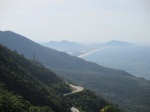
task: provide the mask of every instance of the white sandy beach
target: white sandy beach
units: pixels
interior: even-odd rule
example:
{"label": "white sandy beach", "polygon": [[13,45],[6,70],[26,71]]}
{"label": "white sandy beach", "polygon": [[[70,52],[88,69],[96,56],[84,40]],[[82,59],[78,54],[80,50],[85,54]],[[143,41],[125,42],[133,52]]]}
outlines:
{"label": "white sandy beach", "polygon": [[77,56],[80,58],[82,58],[91,54],[100,50],[102,48],[97,48],[99,49],[95,49],[84,54]]}

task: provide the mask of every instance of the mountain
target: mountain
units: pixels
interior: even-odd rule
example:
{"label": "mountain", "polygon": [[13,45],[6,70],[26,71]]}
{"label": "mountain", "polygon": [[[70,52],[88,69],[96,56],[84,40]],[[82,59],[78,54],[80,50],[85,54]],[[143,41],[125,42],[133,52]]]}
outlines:
{"label": "mountain", "polygon": [[56,73],[62,78],[69,82],[79,85],[97,92],[97,94],[100,94],[109,100],[116,104],[127,112],[136,112],[140,110],[140,112],[146,112],[150,111],[150,82],[147,80],[140,78],[138,78],[122,70],[112,69],[105,67],[99,65],[91,62],[86,61],[80,58],[74,57],[76,56],[71,56],[63,52],[58,51],[45,47],[42,46],[30,40],[25,37],[9,31],[5,31],[0,33],[0,43],[4,45],[13,50],[15,50],[19,53],[28,58],[31,59],[41,62],[43,64],[48,68],[52,69]]}
{"label": "mountain", "polygon": [[[18,55],[15,50],[13,52],[1,45],[0,46],[0,66],[1,64],[0,71],[0,111],[3,112],[71,112],[70,108],[73,105],[79,108],[84,111],[87,110],[86,112],[98,112],[103,109],[104,109],[109,105],[109,109],[115,110],[111,112],[120,112],[120,110],[111,104],[101,97],[90,91],[85,89],[84,91],[76,93],[74,97],[74,94],[70,94],[68,99],[66,96],[62,95],[69,92],[71,92],[71,89],[68,84],[67,84],[57,77],[55,73],[47,69],[41,64],[37,62],[25,59],[23,55]],[[85,99],[84,103],[80,104],[80,102],[82,102],[80,97],[84,97]],[[94,107],[89,104],[93,102],[95,106]],[[76,102],[79,105],[75,105]]]}
{"label": "mountain", "polygon": [[[70,91],[69,86],[66,85],[62,80],[59,79],[52,71],[45,69],[45,67],[40,65],[40,64],[35,64],[28,60],[23,57],[22,55],[19,55],[16,52],[13,52],[0,45],[0,65],[2,65],[0,69],[0,84],[4,86],[1,86],[1,90],[2,90],[3,94],[1,93],[2,97],[0,97],[0,111],[9,111],[5,109],[9,109],[9,107],[12,108],[12,110],[10,110],[15,112],[20,112],[20,111],[30,111],[28,109],[36,108],[37,109],[47,108],[51,112],[70,112],[70,105],[66,98],[64,98],[61,94],[63,94],[63,92],[69,92]],[[7,93],[8,94],[8,96],[5,96],[5,94],[4,93]],[[59,86],[56,88],[55,85]],[[12,97],[9,99],[9,97],[8,96]],[[11,98],[14,99],[11,101]],[[8,101],[6,99],[10,100],[10,101]],[[13,103],[15,103],[14,105]],[[39,108],[38,108],[39,105]]]}
{"label": "mountain", "polygon": [[96,43],[89,45],[89,49],[90,47],[92,52],[92,50],[103,48],[106,47],[117,47],[122,46],[120,47],[127,46],[134,46],[134,44],[128,42],[115,40],[113,40],[103,43]]}
{"label": "mountain", "polygon": [[61,41],[52,41],[45,43],[41,44],[44,46],[60,51],[63,51],[73,56],[79,56],[94,50],[97,49],[108,46],[133,46],[134,44],[126,42],[114,40],[104,43],[98,44],[84,45],[79,43],[67,41],[68,40],[65,40]]}
{"label": "mountain", "polygon": [[0,33],[0,43],[9,48],[13,50],[16,50],[18,53],[23,55],[29,59],[32,59],[40,62],[46,66],[46,67],[55,69],[59,69],[64,70],[64,69],[68,70],[86,71],[101,72],[114,74],[119,75],[123,73],[126,75],[131,75],[121,70],[109,69],[105,67],[99,65],[95,63],[89,62],[77,57],[68,55],[67,53],[54,50],[50,48],[44,47],[39,44],[36,43],[30,40],[25,37],[15,33],[9,31],[5,31],[5,32]]}
{"label": "mountain", "polygon": [[66,41],[68,40],[65,40],[61,41],[51,41],[47,43],[41,44],[44,45],[48,47],[62,51],[66,51],[83,49],[84,47],[84,45],[74,42]]}
{"label": "mountain", "polygon": [[75,56],[80,54],[84,52],[85,52],[86,48],[86,46],[79,43],[67,41],[68,40],[64,40],[62,41],[52,41],[42,44],[44,46],[54,49],[59,51],[63,51],[71,55]]}
{"label": "mountain", "polygon": [[130,46],[134,45],[134,44],[122,41],[113,40],[108,42],[107,42],[102,45],[106,46]]}

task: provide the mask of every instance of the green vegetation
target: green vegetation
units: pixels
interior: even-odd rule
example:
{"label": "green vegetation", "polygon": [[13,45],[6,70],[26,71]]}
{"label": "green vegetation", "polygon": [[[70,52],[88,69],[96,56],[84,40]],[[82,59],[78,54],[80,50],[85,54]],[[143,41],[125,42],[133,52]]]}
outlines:
{"label": "green vegetation", "polygon": [[112,106],[108,105],[106,106],[102,109],[101,108],[100,112],[117,112],[119,111]]}
{"label": "green vegetation", "polygon": [[[74,106],[79,108],[80,109],[85,112],[99,112],[99,110],[103,109],[105,106],[109,104],[108,102],[101,97],[96,95],[97,94],[88,90],[83,90],[83,91],[78,93],[72,94],[67,96],[71,101]],[[113,106],[112,106],[115,110],[116,108],[116,112],[120,112],[120,110]],[[111,103],[110,105],[112,105]]]}
{"label": "green vegetation", "polygon": [[[18,34],[14,33],[10,31],[3,31],[5,32],[0,32],[0,41],[2,45],[6,46],[10,49],[12,50],[16,50],[19,54],[23,54],[26,58],[31,59],[37,60],[37,61],[41,63],[47,67],[51,69],[52,68],[68,70],[79,71],[88,71],[104,73],[110,73],[120,75],[122,74],[122,72],[121,70],[117,70],[104,67],[92,62],[89,62],[77,57],[68,55],[67,53],[54,50],[47,47],[41,46],[41,45],[34,42],[30,40],[25,37]],[[129,74],[125,72],[126,76],[127,75]]]}
{"label": "green vegetation", "polygon": [[[34,59],[45,65],[48,68],[52,69],[58,75],[65,80],[84,87],[96,92],[119,106],[120,107],[127,112],[138,112],[136,111],[145,112],[150,112],[150,82],[142,78],[138,78],[133,76],[125,71],[107,68],[91,62],[88,62],[82,59],[68,55],[68,54],[44,47],[22,36],[9,31],[4,32],[0,32],[0,42],[4,45],[13,50],[17,50],[18,54],[22,54],[29,59],[33,59],[33,54],[36,54]],[[19,85],[15,85],[11,81],[7,79],[9,81],[5,84],[13,84],[10,87],[6,85],[6,87],[12,90],[17,86],[17,90],[23,91],[24,89],[26,87],[27,88],[31,86],[34,89],[30,89],[32,94],[32,90],[36,93],[38,90],[39,92],[48,86],[49,89],[52,93],[54,90],[54,95],[63,96],[59,92],[65,93],[66,91],[70,91],[67,86],[68,85],[61,87],[63,82],[59,80],[53,73],[43,68],[46,68],[35,62],[33,63],[29,63],[20,65],[16,69],[16,71],[12,72],[13,75],[18,74],[17,76],[26,77],[19,74],[19,73],[24,74],[29,74],[31,81],[25,80],[24,78],[24,86],[25,82],[34,82],[31,85],[23,88],[22,85],[18,90]],[[19,58],[20,57],[14,58],[18,64],[21,64],[22,62],[30,62],[22,59],[18,62]],[[4,68],[13,71],[10,66],[15,62],[7,64],[9,66]],[[44,87],[38,86],[34,87],[35,83],[44,85]],[[43,93],[48,96],[47,88]],[[6,59],[5,61],[7,62],[7,52],[5,55]],[[55,103],[55,97],[51,99],[53,99]],[[24,73],[20,72],[20,70],[25,72]],[[16,76],[15,79],[19,79]],[[22,92],[22,95],[26,93]],[[1,70],[3,67],[1,65]],[[50,75],[48,74],[53,74],[52,76]],[[42,104],[44,103],[38,101]],[[5,72],[10,73],[6,71],[1,73]],[[21,82],[15,83],[17,84]],[[40,88],[38,89],[36,90],[36,88]],[[35,99],[31,100],[34,101]],[[9,79],[11,75],[10,74]],[[32,79],[37,79],[35,80]]]}
{"label": "green vegetation", "polygon": [[[120,108],[126,112],[138,112],[140,109],[140,112],[149,112],[150,110],[150,81],[146,80],[142,78],[138,78],[131,75],[125,76],[127,75],[115,75],[102,73],[92,72],[83,72],[67,70],[61,70],[55,69],[59,75],[64,79],[69,82],[71,82],[75,84],[77,84],[83,87],[94,91],[98,94],[101,95],[109,101],[113,103],[118,105],[119,107]],[[124,74],[124,72],[121,73]]]}
{"label": "green vegetation", "polygon": [[[3,112],[70,112],[70,108],[75,105],[75,106],[80,107],[83,111],[90,112],[96,112],[98,108],[99,110],[103,108],[107,105],[109,104],[102,98],[97,96],[97,95],[90,91],[83,91],[83,92],[70,95],[67,97],[62,94],[66,93],[71,92],[71,90],[70,86],[57,77],[55,73],[45,68],[44,66],[37,62],[25,59],[23,55],[18,55],[15,51],[11,51],[0,45],[0,99],[0,111]],[[88,109],[90,111],[85,111]],[[93,105],[90,104],[92,103]]]}
{"label": "green vegetation", "polygon": [[[23,98],[24,100],[29,102],[33,105],[38,106],[46,106],[50,107],[53,111],[60,112],[69,112],[70,110],[70,105],[71,105],[67,99],[63,97],[62,93],[66,92],[70,92],[71,91],[69,87],[69,86],[64,83],[58,78],[56,76],[54,73],[44,68],[44,66],[37,65],[26,59],[22,56],[15,53],[17,52],[13,52],[1,46],[0,47],[0,66],[1,64],[0,71],[0,80],[4,85],[5,83],[5,88],[10,91],[13,91],[15,95],[17,94]],[[10,94],[7,94],[7,96],[3,96],[2,100],[3,102],[3,98],[7,98],[9,102],[13,99],[8,99]],[[30,109],[33,110],[38,109],[37,107],[34,107]],[[20,99],[17,97],[11,97],[13,98],[18,100]],[[13,107],[11,104],[15,104],[16,103],[10,102],[11,103],[7,102]],[[24,105],[25,104],[20,104],[21,102],[18,104],[20,105]],[[47,109],[49,108],[44,107]],[[16,106],[18,106],[17,103]]]}
{"label": "green vegetation", "polygon": [[55,112],[53,111],[52,111],[50,107],[46,106],[35,106],[31,105],[31,103],[27,101],[26,101],[19,95],[14,95],[14,93],[12,92],[10,92],[6,90],[4,90],[4,84],[0,82],[0,111],[3,112]]}

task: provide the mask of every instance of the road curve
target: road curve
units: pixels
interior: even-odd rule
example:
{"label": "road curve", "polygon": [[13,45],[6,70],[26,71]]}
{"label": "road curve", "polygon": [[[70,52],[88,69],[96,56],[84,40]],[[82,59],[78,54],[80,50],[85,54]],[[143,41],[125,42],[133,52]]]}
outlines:
{"label": "road curve", "polygon": [[[69,84],[69,85],[73,90],[73,91],[69,93],[63,94],[65,96],[73,94],[79,92],[83,91],[84,88],[80,86],[76,86],[72,84]],[[70,108],[71,112],[79,112],[79,110],[74,107],[72,107]],[[68,83],[67,82],[67,84],[68,84]]]}
{"label": "road curve", "polygon": [[72,84],[69,84],[69,86],[74,90],[72,92],[64,94],[64,96],[70,95],[78,92],[81,92],[84,88],[80,86],[76,86]]}

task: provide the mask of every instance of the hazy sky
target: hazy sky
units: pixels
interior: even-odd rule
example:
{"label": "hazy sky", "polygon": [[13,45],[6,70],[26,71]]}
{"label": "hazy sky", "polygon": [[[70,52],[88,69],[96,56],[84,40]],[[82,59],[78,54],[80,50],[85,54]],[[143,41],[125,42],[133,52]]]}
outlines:
{"label": "hazy sky", "polygon": [[25,36],[35,41],[40,41],[44,42],[54,40],[58,41],[63,40],[67,40],[81,42],[102,42],[112,40],[117,40],[133,42],[145,42],[150,43],[150,4],[149,0],[0,0],[0,30],[4,31],[6,30],[10,30]]}

